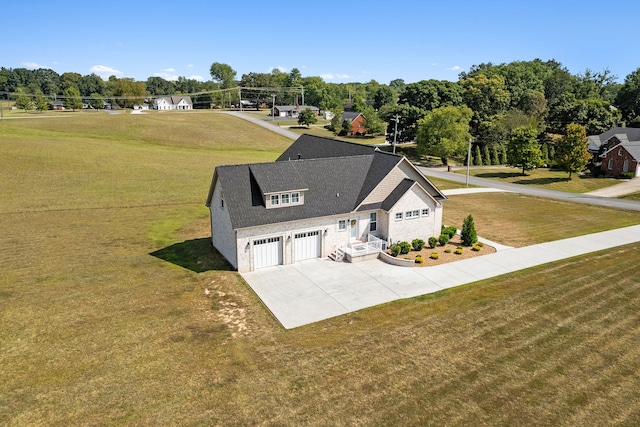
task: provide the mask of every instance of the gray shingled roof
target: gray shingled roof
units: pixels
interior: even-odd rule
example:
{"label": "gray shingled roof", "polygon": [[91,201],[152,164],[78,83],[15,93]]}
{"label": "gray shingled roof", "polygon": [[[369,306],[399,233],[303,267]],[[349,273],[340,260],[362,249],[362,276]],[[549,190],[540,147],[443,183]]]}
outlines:
{"label": "gray shingled roof", "polygon": [[[304,134],[303,134],[288,148],[275,161],[297,160],[299,155],[301,159],[339,157],[352,156],[373,154],[376,150],[375,147],[359,144]],[[402,156],[397,156],[398,160]]]}
{"label": "gray shingled roof", "polygon": [[346,111],[342,113],[342,120],[348,120],[352,121],[360,115],[362,113],[356,112],[354,112]]}
{"label": "gray shingled roof", "polygon": [[588,137],[589,147],[589,151],[596,153],[598,152],[602,144],[612,137],[621,134],[626,134],[628,141],[640,141],[640,128],[614,127],[599,135],[592,135]]}
{"label": "gray shingled roof", "polygon": [[367,155],[343,158],[313,159],[287,162],[283,165],[278,162],[258,165],[265,173],[269,166],[273,166],[275,171],[280,171],[282,166],[288,167],[297,172],[308,184],[308,191],[305,191],[304,204],[282,208],[265,209],[262,199],[260,185],[252,172],[257,164],[225,166],[216,167],[217,178],[224,189],[225,206],[229,211],[233,229],[339,214],[350,212],[356,208],[361,190],[374,156]]}
{"label": "gray shingled roof", "polygon": [[[367,208],[376,209],[387,205],[391,206],[416,182],[410,179],[403,180],[384,202],[359,206],[377,185],[402,161],[402,156],[380,151],[374,147],[313,136],[305,134],[299,138],[274,163],[266,163],[220,166],[216,167],[207,205],[210,205],[213,188],[218,180],[224,191],[225,206],[229,213],[234,229],[347,213]],[[293,191],[304,190],[304,204],[278,208],[266,209],[263,197],[264,193]],[[438,201],[446,198],[425,177],[424,188]],[[297,160],[299,153],[302,160]]]}
{"label": "gray shingled roof", "polygon": [[625,141],[611,148],[605,152],[602,156],[603,157],[610,152],[614,151],[620,148],[620,147],[624,147],[634,159],[636,161],[640,161],[640,141]]}

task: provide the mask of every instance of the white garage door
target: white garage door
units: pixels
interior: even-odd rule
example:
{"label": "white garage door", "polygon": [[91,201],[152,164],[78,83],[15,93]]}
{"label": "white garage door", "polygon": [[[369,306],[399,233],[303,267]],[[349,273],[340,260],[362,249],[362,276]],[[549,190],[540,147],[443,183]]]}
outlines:
{"label": "white garage door", "polygon": [[271,237],[273,238],[260,239],[253,241],[254,269],[282,264],[282,242],[280,237]]}
{"label": "white garage door", "polygon": [[306,259],[320,257],[320,231],[314,231],[312,232],[308,232],[295,234],[294,247],[295,261],[298,261]]}

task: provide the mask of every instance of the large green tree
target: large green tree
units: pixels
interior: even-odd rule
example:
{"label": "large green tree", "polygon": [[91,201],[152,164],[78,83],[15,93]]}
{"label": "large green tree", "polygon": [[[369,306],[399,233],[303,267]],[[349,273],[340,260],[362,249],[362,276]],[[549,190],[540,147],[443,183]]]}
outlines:
{"label": "large green tree", "polygon": [[376,112],[373,107],[367,106],[362,113],[364,119],[363,126],[367,129],[367,133],[374,136],[384,134],[386,126],[386,123],[382,120],[380,118]]}
{"label": "large green tree", "polygon": [[461,81],[463,89],[463,97],[465,104],[473,110],[473,114],[472,123],[474,132],[481,132],[480,125],[490,117],[507,111],[510,103],[510,95],[505,86],[505,81],[503,77],[499,75],[488,76],[481,73],[475,76],[467,78]]}
{"label": "large green tree", "polygon": [[210,74],[213,80],[221,85],[221,87],[225,89],[228,88],[233,87],[234,80],[237,73],[230,65],[218,62],[214,62],[210,68]]}
{"label": "large green tree", "polygon": [[417,128],[417,124],[420,119],[424,117],[427,112],[420,108],[406,104],[400,104],[393,106],[386,106],[381,109],[379,113],[380,118],[388,123],[387,129],[387,133],[389,140],[393,140],[396,127],[395,117],[398,117],[397,128],[397,142],[411,142],[416,138]]}
{"label": "large green tree", "polygon": [[514,167],[522,168],[522,174],[525,175],[526,171],[534,169],[543,165],[542,155],[540,146],[537,140],[537,131],[530,127],[519,127],[512,132],[507,147],[507,165]]}
{"label": "large green tree", "polygon": [[299,113],[298,120],[298,124],[307,126],[308,129],[312,123],[313,124],[317,123],[317,116],[315,112],[313,110],[309,109],[305,109]]}
{"label": "large green tree", "polygon": [[473,113],[471,109],[465,106],[456,107],[451,106],[437,108],[427,113],[425,117],[418,122],[417,141],[418,151],[422,154],[432,155],[440,157],[445,166],[448,162],[448,159],[455,157],[462,157],[466,153],[470,136],[469,131],[469,123],[472,117]]}
{"label": "large green tree", "polygon": [[448,106],[457,106],[462,105],[462,88],[457,82],[453,82],[436,80],[425,80],[406,85],[398,102],[402,104],[408,104],[428,111],[439,107]]}
{"label": "large green tree", "polygon": [[572,173],[582,171],[591,159],[591,155],[588,150],[587,137],[585,127],[578,124],[568,124],[565,133],[561,139],[556,143],[555,158],[558,167],[563,170],[569,173],[569,179],[572,179]]}
{"label": "large green tree", "polygon": [[82,100],[78,88],[73,86],[69,86],[64,92],[65,101],[65,107],[74,110],[82,108]]}
{"label": "large green tree", "polygon": [[621,111],[623,119],[627,121],[640,121],[640,67],[633,72],[626,76],[624,82],[620,88],[616,97],[615,104]]}

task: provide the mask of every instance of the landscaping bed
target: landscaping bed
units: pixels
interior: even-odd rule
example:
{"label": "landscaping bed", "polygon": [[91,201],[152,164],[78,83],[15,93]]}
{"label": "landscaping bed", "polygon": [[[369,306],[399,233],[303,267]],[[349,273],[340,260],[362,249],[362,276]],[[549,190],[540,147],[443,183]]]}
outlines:
{"label": "landscaping bed", "polygon": [[[460,260],[473,257],[480,256],[496,252],[496,249],[491,246],[485,244],[481,246],[477,246],[479,250],[473,250],[471,246],[463,246],[460,235],[456,235],[443,246],[439,244],[433,249],[427,244],[422,250],[418,251],[411,250],[406,254],[400,254],[396,258],[405,259],[411,259],[415,261],[416,256],[420,255],[423,259],[423,263],[416,263],[415,266],[432,266]],[[438,259],[430,258],[433,253],[438,253]],[[463,249],[460,254],[455,253],[458,246]]]}

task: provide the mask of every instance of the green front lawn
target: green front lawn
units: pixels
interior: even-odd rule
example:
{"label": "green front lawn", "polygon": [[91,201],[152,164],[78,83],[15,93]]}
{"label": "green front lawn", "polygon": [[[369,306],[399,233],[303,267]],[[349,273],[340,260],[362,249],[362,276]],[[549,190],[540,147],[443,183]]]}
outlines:
{"label": "green front lawn", "polygon": [[[0,179],[3,197],[0,206],[0,416],[3,425],[225,425],[339,426],[362,425],[575,425],[640,424],[640,404],[636,398],[640,363],[640,319],[637,308],[640,286],[636,278],[640,245],[632,245],[512,274],[452,290],[378,306],[285,332],[236,272],[209,246],[210,228],[205,201],[215,165],[273,160],[292,142],[245,121],[213,112],[139,114],[78,114],[66,119],[8,120],[0,123]],[[461,219],[472,212],[479,234],[508,244],[521,245],[637,223],[637,214],[507,194],[454,195],[445,204],[445,221],[461,225]]]}
{"label": "green front lawn", "polygon": [[[553,190],[577,193],[585,193],[607,187],[621,182],[615,179],[603,178],[596,178],[575,174],[573,174],[570,181],[568,177],[568,173],[561,171],[542,168],[529,171],[523,177],[521,169],[505,167],[498,167],[494,168],[471,168],[469,174],[479,178],[493,179],[505,182],[533,186]],[[461,174],[466,174],[466,169],[460,169],[455,172]]]}

